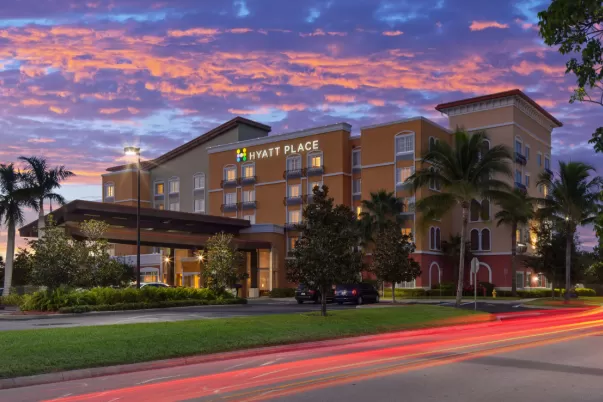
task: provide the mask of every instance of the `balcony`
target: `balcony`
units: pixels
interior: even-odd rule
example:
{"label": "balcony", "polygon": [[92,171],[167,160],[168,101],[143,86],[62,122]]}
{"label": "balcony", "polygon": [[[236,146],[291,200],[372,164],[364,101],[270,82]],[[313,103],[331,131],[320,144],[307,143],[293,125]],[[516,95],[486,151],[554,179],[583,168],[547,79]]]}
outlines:
{"label": "balcony", "polygon": [[352,194],[352,199],[355,201],[361,200],[361,193],[356,193]]}
{"label": "balcony", "polygon": [[307,168],[307,172],[306,172],[308,177],[311,176],[315,176],[324,174],[324,165],[320,165],[322,166],[312,166]]}
{"label": "balcony", "polygon": [[222,188],[227,188],[236,187],[239,183],[240,182],[238,178],[233,178],[235,179],[226,179],[222,180],[220,184]]}
{"label": "balcony", "polygon": [[544,170],[548,175],[553,176],[553,171],[549,168],[545,168]]}
{"label": "balcony", "polygon": [[286,222],[284,226],[286,231],[292,231],[297,230],[297,226],[302,223],[300,222]]}
{"label": "balcony", "polygon": [[221,207],[221,211],[224,212],[236,212],[238,209],[238,204],[236,203],[231,203],[229,204],[222,204]]}
{"label": "balcony", "polygon": [[525,166],[527,163],[527,159],[525,156],[518,152],[515,152],[515,162],[521,165]]}
{"label": "balcony", "polygon": [[253,200],[255,201],[245,201],[238,203],[239,208],[243,210],[254,209],[258,208],[257,207],[257,201]]}
{"label": "balcony", "polygon": [[299,178],[303,176],[305,176],[305,170],[303,169],[293,169],[289,170],[285,170],[283,174],[283,178],[286,179]]}
{"label": "balcony", "polygon": [[409,203],[407,203],[403,205],[402,215],[403,214],[414,214],[415,212],[415,203],[413,202]]}
{"label": "balcony", "polygon": [[305,202],[305,200],[303,196],[299,195],[300,196],[292,196],[284,197],[283,204],[284,205],[288,206],[291,205],[299,205]]}
{"label": "balcony", "polygon": [[515,182],[515,188],[525,193],[527,190],[526,186],[521,183],[517,182]]}
{"label": "balcony", "polygon": [[254,176],[245,176],[241,177],[241,184],[245,185],[248,184],[252,184],[256,183],[257,179],[257,176],[253,175]]}

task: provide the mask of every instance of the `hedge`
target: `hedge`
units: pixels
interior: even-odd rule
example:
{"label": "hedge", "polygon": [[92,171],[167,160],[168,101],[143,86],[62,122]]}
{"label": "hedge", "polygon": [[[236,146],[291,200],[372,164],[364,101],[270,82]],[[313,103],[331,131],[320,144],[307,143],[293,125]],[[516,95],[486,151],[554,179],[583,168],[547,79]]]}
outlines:
{"label": "hedge", "polygon": [[25,296],[20,306],[23,311],[58,311],[64,307],[110,305],[140,303],[150,304],[164,302],[189,300],[208,301],[234,299],[233,295],[226,293],[219,295],[208,289],[180,288],[165,288],[145,287],[141,289],[131,288],[124,289],[104,288],[95,288],[88,290],[76,290],[61,288],[50,291],[41,291]]}
{"label": "hedge", "polygon": [[222,305],[247,304],[247,300],[242,298],[226,299],[220,299],[222,298],[214,300],[175,300],[159,302],[118,303],[111,305],[106,304],[98,305],[80,305],[69,307],[63,307],[59,309],[59,313],[82,313],[94,311],[112,311],[135,310],[159,308],[194,306],[207,305]]}
{"label": "hedge", "polygon": [[[456,289],[442,286],[442,289],[436,288],[426,290],[422,288],[408,289],[396,289],[396,298],[402,298],[438,297],[441,296],[456,296]],[[522,298],[540,298],[551,297],[551,289],[517,289],[517,295]],[[580,298],[580,296],[596,296],[596,292],[592,289],[588,288],[575,288],[576,292]],[[497,290],[497,297],[511,297],[511,290]],[[385,288],[384,297],[392,297],[391,288]],[[485,283],[481,283],[479,284],[486,288],[489,296],[491,296],[491,291],[488,290],[491,284]],[[555,294],[558,296],[564,294],[564,289],[555,289]],[[465,297],[473,296],[473,291],[463,291]],[[483,294],[478,288],[478,296],[483,296]]]}
{"label": "hedge", "polygon": [[0,305],[9,306],[19,306],[23,303],[24,299],[24,295],[12,294],[12,293],[8,296],[0,296]]}
{"label": "hedge", "polygon": [[285,298],[294,297],[295,295],[295,288],[275,288],[270,291],[269,297],[274,298]]}

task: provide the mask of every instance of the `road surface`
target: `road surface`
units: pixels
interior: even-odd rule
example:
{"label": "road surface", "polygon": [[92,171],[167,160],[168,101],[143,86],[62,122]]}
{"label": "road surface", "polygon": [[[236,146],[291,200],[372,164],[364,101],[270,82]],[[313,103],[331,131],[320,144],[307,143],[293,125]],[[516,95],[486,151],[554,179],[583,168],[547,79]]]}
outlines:
{"label": "road surface", "polygon": [[0,391],[0,401],[30,401],[49,400],[65,402],[168,401],[273,401],[443,401],[452,402],[565,401],[600,402],[603,398],[603,309],[592,311],[559,311],[508,313],[501,315],[501,321],[366,337],[359,341],[350,339],[307,345],[308,349],[194,365]]}

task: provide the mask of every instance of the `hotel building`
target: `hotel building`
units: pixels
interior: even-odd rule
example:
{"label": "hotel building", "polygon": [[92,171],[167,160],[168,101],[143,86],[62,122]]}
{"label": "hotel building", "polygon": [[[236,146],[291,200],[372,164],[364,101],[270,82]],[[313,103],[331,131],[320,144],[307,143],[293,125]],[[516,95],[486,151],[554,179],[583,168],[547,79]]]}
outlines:
{"label": "hotel building", "polygon": [[[244,285],[245,294],[252,297],[273,288],[291,286],[285,279],[285,262],[299,235],[292,227],[301,220],[303,207],[312,201],[312,187],[325,184],[336,204],[347,204],[360,214],[362,202],[381,189],[393,192],[404,201],[404,231],[413,234],[416,250],[413,256],[421,265],[422,273],[416,280],[401,286],[427,288],[453,279],[454,263],[443,253],[442,244],[461,231],[460,207],[436,221],[424,222],[414,207],[416,200],[442,191],[437,182],[413,194],[405,180],[417,169],[429,167],[421,158],[435,142],[444,141],[452,144],[452,133],[456,126],[471,131],[486,130],[489,140],[484,146],[503,144],[514,150],[512,185],[528,192],[533,197],[543,197],[547,190],[536,186],[537,176],[546,169],[550,169],[551,131],[562,124],[520,90],[505,92],[437,105],[435,109],[449,117],[449,129],[422,116],[361,127],[356,135],[352,135],[352,127],[345,122],[269,136],[270,127],[246,119],[236,118],[154,160],[143,162],[141,196],[145,218],[141,220],[143,253],[160,257],[144,266],[149,279],[160,279],[172,284],[187,286],[200,286],[201,263],[195,259],[195,250],[202,248],[208,236],[224,228],[235,235],[236,242],[247,255],[247,271],[251,276]],[[497,208],[487,200],[473,200],[471,207],[468,238],[473,253],[481,261],[477,280],[491,282],[500,288],[510,288],[511,229],[505,226],[497,227],[493,217]],[[116,255],[133,255],[135,235],[131,221],[136,201],[136,168],[130,165],[111,167],[103,177],[103,201],[124,212],[123,224],[111,229],[122,233],[109,238],[114,242]],[[546,286],[544,277],[518,263],[518,286]],[[528,228],[520,228],[516,234],[521,252],[533,252]],[[467,273],[466,283],[472,282]]]}

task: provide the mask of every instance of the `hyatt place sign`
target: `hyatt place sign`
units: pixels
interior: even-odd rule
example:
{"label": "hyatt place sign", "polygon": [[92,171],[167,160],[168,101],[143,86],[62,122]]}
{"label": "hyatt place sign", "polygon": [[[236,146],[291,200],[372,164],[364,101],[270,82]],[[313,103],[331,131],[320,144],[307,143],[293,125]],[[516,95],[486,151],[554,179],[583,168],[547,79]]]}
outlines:
{"label": "hyatt place sign", "polygon": [[[249,150],[246,148],[237,149],[236,152],[237,158],[237,162],[244,162],[248,160],[252,160],[269,158],[275,156],[279,156],[281,153],[281,146],[277,146],[258,150]],[[314,140],[295,144],[283,145],[283,155],[286,155],[311,151],[318,150],[318,140]]]}

